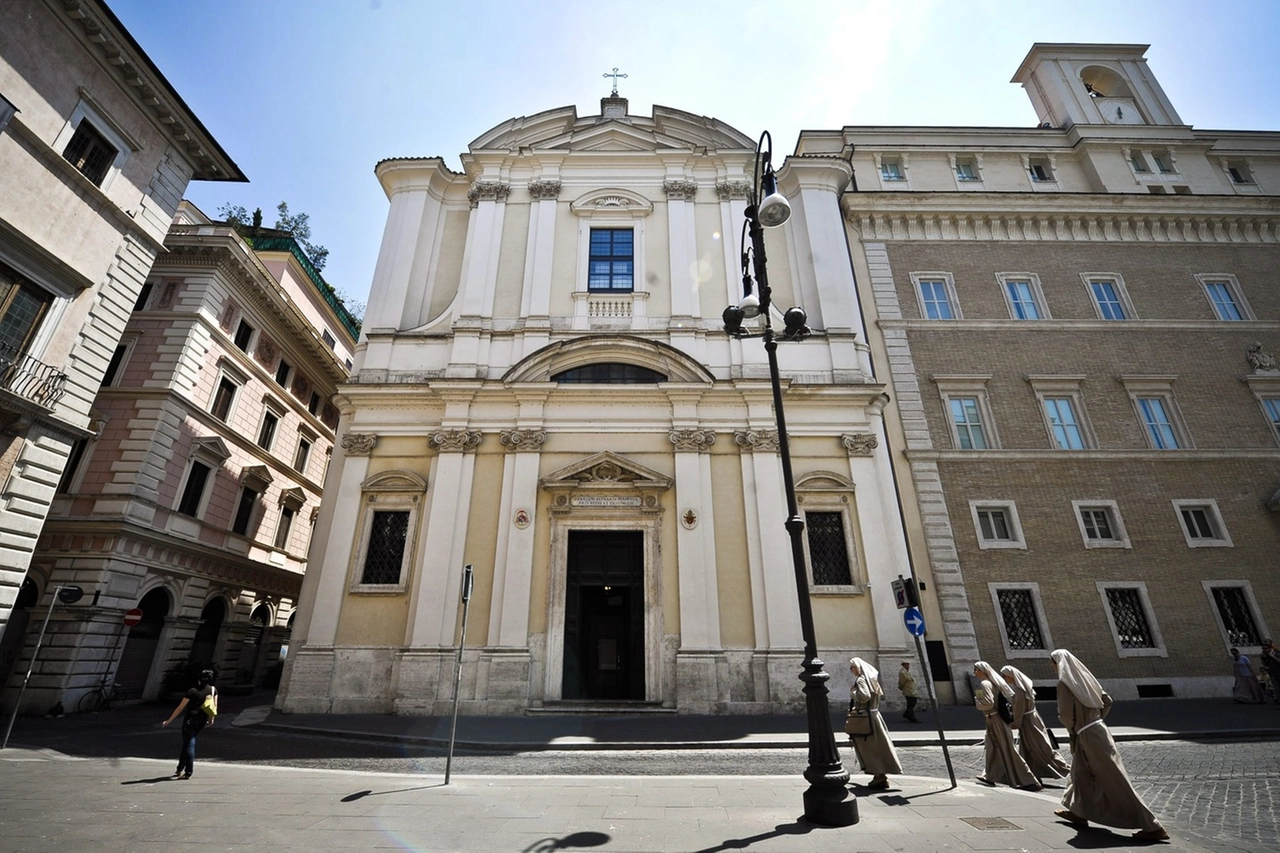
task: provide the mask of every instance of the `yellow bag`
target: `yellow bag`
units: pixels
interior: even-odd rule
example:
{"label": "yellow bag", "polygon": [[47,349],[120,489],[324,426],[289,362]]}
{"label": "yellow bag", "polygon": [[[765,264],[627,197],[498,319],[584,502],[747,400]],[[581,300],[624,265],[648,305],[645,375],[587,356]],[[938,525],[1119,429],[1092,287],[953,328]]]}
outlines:
{"label": "yellow bag", "polygon": [[204,700],[199,709],[205,713],[211,723],[218,714],[216,691],[211,687],[211,692]]}

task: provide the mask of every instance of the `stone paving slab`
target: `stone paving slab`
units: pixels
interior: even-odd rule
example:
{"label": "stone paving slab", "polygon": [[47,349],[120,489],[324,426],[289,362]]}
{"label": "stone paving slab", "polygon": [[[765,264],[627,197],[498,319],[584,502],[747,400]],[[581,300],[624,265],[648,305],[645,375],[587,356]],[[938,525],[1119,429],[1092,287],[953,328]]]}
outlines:
{"label": "stone paving slab", "polygon": [[[1131,850],[1221,851],[1231,848],[1171,824],[1172,844],[1151,845],[1133,842],[1125,832],[1094,829],[1079,831],[1052,816],[1058,797],[963,783],[951,790],[945,780],[902,776],[888,792],[857,791],[861,822],[846,828],[815,827],[800,817],[804,780],[798,776],[686,777],[516,777],[454,776],[447,787],[440,776],[361,773],[197,762],[197,774],[189,781],[168,779],[171,763],[148,759],[74,759],[47,752],[11,748],[0,755],[0,844],[7,853],[131,853],[194,845],[226,851],[303,850],[485,851],[601,850],[610,853],[700,853],[744,849],[774,853],[929,851],[1045,851],[1102,848],[1119,853]],[[1014,828],[983,829],[984,819],[1001,818]]]}

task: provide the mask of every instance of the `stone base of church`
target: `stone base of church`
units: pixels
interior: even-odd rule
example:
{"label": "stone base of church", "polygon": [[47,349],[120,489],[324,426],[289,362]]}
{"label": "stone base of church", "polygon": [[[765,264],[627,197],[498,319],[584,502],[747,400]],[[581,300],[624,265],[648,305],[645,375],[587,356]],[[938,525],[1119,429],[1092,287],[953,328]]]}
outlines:
{"label": "stone base of church", "polygon": [[[452,713],[458,657],[455,648],[411,649],[388,647],[303,647],[290,656],[276,706],[285,713],[379,713],[412,716],[446,716]],[[803,650],[689,650],[676,651],[665,664],[669,676],[663,679],[663,696],[649,698],[649,703],[690,715],[741,715],[804,713]],[[544,699],[543,667],[533,651],[515,648],[465,649],[462,660],[459,712],[465,715],[523,715],[533,708],[547,708],[558,703]],[[903,700],[896,688],[897,659],[856,650],[826,650],[822,656],[832,710],[847,706],[849,686],[847,660],[857,654],[881,665],[885,711],[902,708]]]}

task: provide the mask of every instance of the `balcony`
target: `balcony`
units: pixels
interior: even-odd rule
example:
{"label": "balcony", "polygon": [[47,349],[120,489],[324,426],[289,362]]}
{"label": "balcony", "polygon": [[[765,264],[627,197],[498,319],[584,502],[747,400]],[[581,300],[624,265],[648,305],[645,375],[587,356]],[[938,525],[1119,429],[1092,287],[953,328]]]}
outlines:
{"label": "balcony", "polygon": [[50,411],[59,400],[64,392],[67,375],[59,370],[5,344],[0,344],[0,391]]}

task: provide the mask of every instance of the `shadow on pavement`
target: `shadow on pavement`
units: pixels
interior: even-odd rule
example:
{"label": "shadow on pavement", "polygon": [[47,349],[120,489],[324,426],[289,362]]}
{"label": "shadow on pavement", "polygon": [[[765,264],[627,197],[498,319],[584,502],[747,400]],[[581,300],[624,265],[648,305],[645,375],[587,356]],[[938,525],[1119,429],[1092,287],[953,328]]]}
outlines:
{"label": "shadow on pavement", "polygon": [[551,853],[551,851],[578,849],[601,846],[611,841],[612,837],[604,833],[589,831],[582,831],[573,833],[562,838],[550,838],[542,839],[525,848],[521,853]]}
{"label": "shadow on pavement", "polygon": [[778,825],[771,831],[744,838],[729,839],[716,846],[697,851],[694,853],[717,853],[721,851],[747,849],[753,844],[772,838],[793,835],[802,835],[820,827],[806,820],[802,819],[792,823]]}
{"label": "shadow on pavement", "polygon": [[1067,842],[1072,848],[1089,850],[1154,846],[1162,844],[1163,842],[1135,839],[1128,835],[1121,835],[1102,829],[1090,828],[1078,828],[1076,836]]}
{"label": "shadow on pavement", "polygon": [[369,796],[376,796],[424,790],[445,786],[443,782],[435,784],[383,791],[364,790],[353,793],[341,798],[340,802],[353,802]]}
{"label": "shadow on pavement", "polygon": [[174,781],[178,781],[178,777],[167,775],[158,777],[132,780],[123,781],[119,784],[124,785],[147,784]]}

